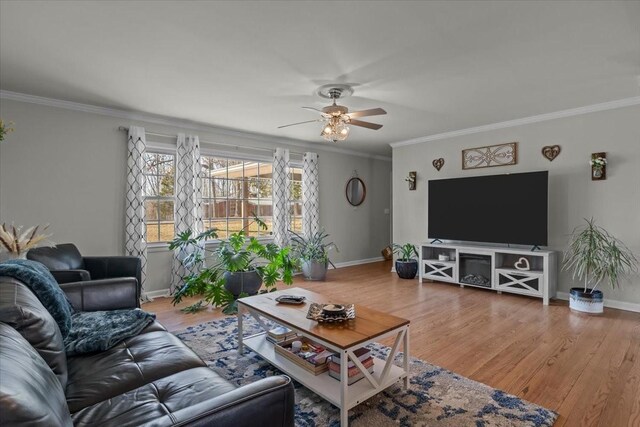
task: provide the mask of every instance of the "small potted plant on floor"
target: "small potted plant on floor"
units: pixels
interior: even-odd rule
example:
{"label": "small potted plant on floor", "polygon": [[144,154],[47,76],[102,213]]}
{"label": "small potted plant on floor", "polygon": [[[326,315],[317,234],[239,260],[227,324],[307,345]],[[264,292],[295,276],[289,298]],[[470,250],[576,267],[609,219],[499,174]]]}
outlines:
{"label": "small potted plant on floor", "polygon": [[584,283],[583,287],[570,288],[570,308],[578,311],[592,313],[603,313],[603,292],[595,288],[604,280],[608,281],[612,288],[616,287],[621,276],[637,271],[637,261],[632,252],[619,240],[610,234],[604,229],[596,225],[593,219],[585,220],[586,224],[575,229],[572,234],[568,249],[564,252],[563,270],[571,271],[573,280],[578,280]]}
{"label": "small potted plant on floor", "polygon": [[[215,249],[210,249],[204,244],[205,240],[218,238],[216,230],[209,230],[194,236],[191,230],[181,233],[170,243],[169,248],[184,254],[181,260],[186,270],[194,272],[184,277],[184,283],[173,293],[173,305],[181,302],[184,297],[201,295],[204,299],[182,310],[192,313],[203,308],[208,304],[222,308],[225,314],[233,314],[237,312],[237,299],[245,296],[256,295],[263,283],[267,291],[275,289],[275,285],[279,280],[291,286],[295,265],[289,255],[290,247],[281,248],[273,243],[264,244],[254,237],[247,237],[245,230],[248,226],[230,235],[228,239],[220,241]],[[255,216],[254,220],[260,228],[267,229],[266,224]],[[210,262],[206,254],[213,255],[213,261],[210,265],[205,265],[205,258]]]}
{"label": "small potted plant on floor", "polygon": [[335,268],[335,266],[329,258],[328,254],[331,249],[339,250],[336,245],[332,242],[326,244],[325,239],[330,236],[323,230],[318,231],[312,234],[308,237],[303,236],[290,230],[292,237],[294,257],[299,261],[305,279],[310,280],[325,280],[329,264]]}
{"label": "small potted plant on floor", "polygon": [[408,243],[400,245],[394,243],[392,246],[394,254],[398,255],[395,265],[396,271],[399,277],[405,279],[414,279],[418,270],[418,261],[413,256],[419,257],[418,256],[417,250],[414,244]]}

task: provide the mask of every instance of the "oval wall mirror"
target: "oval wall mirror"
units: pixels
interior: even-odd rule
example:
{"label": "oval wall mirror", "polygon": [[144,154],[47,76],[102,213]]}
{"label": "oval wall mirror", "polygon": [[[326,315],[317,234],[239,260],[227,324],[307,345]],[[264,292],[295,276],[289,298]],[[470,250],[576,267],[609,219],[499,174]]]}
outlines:
{"label": "oval wall mirror", "polygon": [[364,201],[366,196],[366,187],[364,183],[359,177],[354,177],[349,179],[346,186],[346,197],[349,203],[353,206],[357,206],[361,205]]}

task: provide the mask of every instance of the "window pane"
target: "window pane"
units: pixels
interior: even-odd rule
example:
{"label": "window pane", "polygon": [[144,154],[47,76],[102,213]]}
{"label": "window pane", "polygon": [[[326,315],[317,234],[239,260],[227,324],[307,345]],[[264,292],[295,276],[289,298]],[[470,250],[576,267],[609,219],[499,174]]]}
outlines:
{"label": "window pane", "polygon": [[301,233],[302,231],[302,217],[292,217],[291,220],[291,230],[296,231],[294,232]]}
{"label": "window pane", "polygon": [[302,169],[300,168],[290,168],[291,180],[294,181],[301,181],[302,179]]}
{"label": "window pane", "polygon": [[158,170],[158,175],[165,175],[171,173],[172,175],[174,168],[174,156],[169,154],[157,154]]}
{"label": "window pane", "polygon": [[240,218],[229,218],[228,223],[228,232],[231,233],[238,232],[243,229],[243,227],[247,224],[244,219]]}
{"label": "window pane", "polygon": [[161,222],[160,225],[160,236],[159,241],[163,242],[167,242],[173,239],[174,237],[174,222],[172,221],[168,221],[166,222]]}
{"label": "window pane", "polygon": [[244,193],[243,188],[244,187],[246,183],[244,181],[236,180],[229,180],[227,184],[228,192],[228,197],[231,198],[242,198]]}
{"label": "window pane", "polygon": [[302,183],[298,181],[292,181],[290,187],[290,199],[293,200],[301,200],[302,196]]}
{"label": "window pane", "polygon": [[163,200],[159,202],[159,219],[162,221],[173,221],[174,215],[174,201],[167,201]]}
{"label": "window pane", "polygon": [[211,181],[211,196],[209,196],[213,198],[224,197],[228,197],[228,180],[216,178]]}
{"label": "window pane", "polygon": [[255,212],[260,219],[264,221],[266,217],[270,217],[273,215],[273,211],[271,201],[260,200],[260,203],[256,206],[255,211]]}
{"label": "window pane", "polygon": [[211,157],[202,157],[202,161],[201,163],[203,172],[203,176],[213,177],[226,178],[227,159],[223,158]]}
{"label": "window pane", "polygon": [[145,196],[159,196],[159,189],[161,177],[156,175],[145,175],[143,194]]}
{"label": "window pane", "polygon": [[297,202],[295,203],[290,203],[290,212],[289,210],[290,215],[297,216],[301,216],[302,214],[302,203]]}
{"label": "window pane", "polygon": [[151,223],[147,223],[146,226],[146,238],[147,242],[159,242],[159,225],[156,221]]}
{"label": "window pane", "polygon": [[244,165],[244,177],[247,178],[257,178],[259,175],[259,164],[256,162],[245,162]]}
{"label": "window pane", "polygon": [[227,238],[228,237],[227,228],[226,230],[227,224],[226,218],[225,220],[214,220],[210,222],[209,229],[214,228],[217,230],[218,238],[223,239]]}
{"label": "window pane", "polygon": [[171,172],[161,177],[158,177],[159,183],[159,190],[158,192],[160,196],[174,196],[174,187],[175,177],[172,169]]}
{"label": "window pane", "polygon": [[273,228],[273,221],[271,216],[260,217],[266,223],[267,229],[265,230],[261,228],[259,230],[259,235],[262,236],[269,236],[272,234]]}
{"label": "window pane", "polygon": [[228,178],[237,179],[242,179],[244,175],[243,168],[243,162],[241,161],[229,159],[228,162]]}
{"label": "window pane", "polygon": [[145,203],[145,221],[157,221],[158,219],[158,201],[156,200],[146,200]]}
{"label": "window pane", "polygon": [[146,153],[146,151],[143,155],[144,163],[144,169],[143,173],[148,174],[158,174],[157,161],[157,155],[153,153]]}
{"label": "window pane", "polygon": [[242,217],[243,215],[243,200],[231,199],[229,200],[228,201],[228,215],[230,218],[233,217]]}
{"label": "window pane", "polygon": [[272,164],[270,163],[260,163],[259,166],[259,177],[264,178],[272,178]]}

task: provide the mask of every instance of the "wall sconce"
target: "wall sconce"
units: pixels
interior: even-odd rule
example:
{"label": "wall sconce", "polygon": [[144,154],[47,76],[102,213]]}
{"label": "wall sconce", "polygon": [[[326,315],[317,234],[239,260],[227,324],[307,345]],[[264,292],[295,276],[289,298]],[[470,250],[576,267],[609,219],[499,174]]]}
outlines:
{"label": "wall sconce", "polygon": [[607,165],[606,152],[601,152],[597,153],[592,153],[590,162],[591,168],[591,176],[592,180],[606,180],[606,169]]}
{"label": "wall sconce", "polygon": [[411,172],[409,172],[409,175],[406,179],[405,177],[405,181],[407,181],[409,186],[409,190],[416,190],[417,171],[413,171]]}

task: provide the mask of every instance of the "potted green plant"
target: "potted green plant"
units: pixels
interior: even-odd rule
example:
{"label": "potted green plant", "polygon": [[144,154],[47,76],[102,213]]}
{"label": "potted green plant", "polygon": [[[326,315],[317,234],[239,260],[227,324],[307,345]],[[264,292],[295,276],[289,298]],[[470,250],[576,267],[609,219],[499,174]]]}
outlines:
{"label": "potted green plant", "polygon": [[[275,289],[275,285],[279,280],[291,286],[295,265],[289,255],[290,247],[281,248],[273,243],[264,244],[254,237],[247,237],[245,230],[248,226],[230,235],[228,239],[220,241],[215,249],[210,249],[204,244],[205,240],[218,238],[216,230],[208,230],[195,236],[191,230],[178,234],[168,247],[172,250],[177,250],[183,255],[181,260],[186,269],[194,272],[184,277],[184,283],[173,293],[173,305],[178,304],[184,297],[202,295],[202,300],[185,308],[184,311],[193,312],[200,310],[208,304],[222,308],[225,314],[234,314],[237,310],[237,299],[245,296],[256,295],[263,283],[267,291]],[[254,221],[263,229],[267,229],[266,224],[255,216]],[[205,265],[205,258],[209,259],[208,255],[212,255],[215,261],[209,265]]]}
{"label": "potted green plant", "polygon": [[604,229],[596,225],[594,219],[586,220],[586,224],[578,227],[573,231],[568,247],[563,256],[563,270],[572,271],[572,279],[582,281],[585,286],[570,288],[570,308],[578,311],[592,313],[603,313],[603,292],[595,288],[605,279],[614,289],[618,284],[620,276],[637,271],[637,260],[633,254],[621,241],[610,234]]}
{"label": "potted green plant", "polygon": [[308,237],[303,236],[290,230],[289,232],[292,234],[293,250],[294,257],[299,261],[305,279],[310,280],[325,280],[329,264],[335,268],[335,266],[329,258],[328,254],[331,249],[335,249],[339,251],[334,242],[326,243],[325,239],[330,236],[323,229],[312,234]]}
{"label": "potted green plant", "polygon": [[413,256],[419,257],[415,245],[408,243],[400,245],[394,243],[392,246],[393,251],[398,257],[395,263],[396,272],[400,278],[407,279],[414,279],[418,270],[418,261]]}

